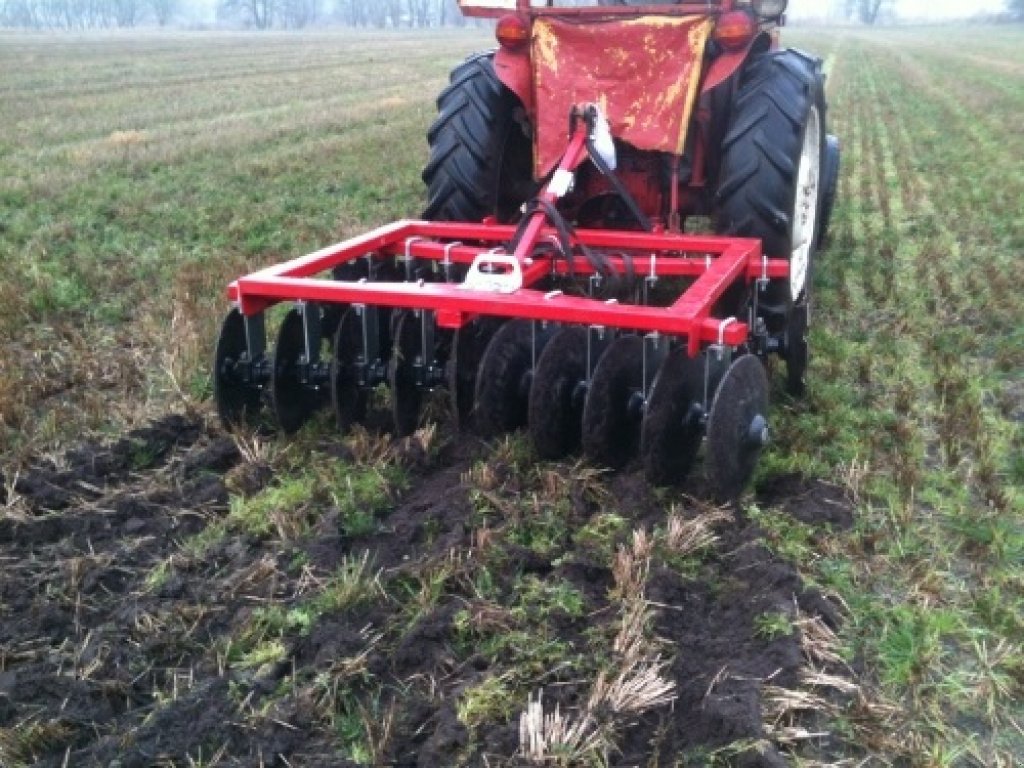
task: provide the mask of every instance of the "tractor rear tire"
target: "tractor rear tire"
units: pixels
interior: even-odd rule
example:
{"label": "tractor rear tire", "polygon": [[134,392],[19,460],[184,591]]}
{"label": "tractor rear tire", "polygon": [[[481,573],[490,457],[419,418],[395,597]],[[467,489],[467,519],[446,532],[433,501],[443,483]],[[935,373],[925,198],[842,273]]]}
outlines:
{"label": "tractor rear tire", "polygon": [[754,58],[742,73],[722,147],[722,155],[716,199],[716,229],[722,234],[759,238],[768,257],[789,259],[792,271],[789,282],[772,283],[758,298],[760,310],[771,332],[783,332],[792,306],[806,302],[818,235],[818,218],[822,212],[826,144],[824,82],[820,60],[793,49],[767,52]]}
{"label": "tractor rear tire", "polygon": [[521,205],[534,193],[531,140],[523,128],[526,116],[517,114],[520,104],[516,96],[500,82],[494,68],[492,52],[473,55],[452,71],[449,84],[437,98],[438,116],[426,135],[430,149],[428,162],[421,175],[428,189],[428,202],[422,217],[436,221],[479,221],[494,214],[501,222],[515,219]]}

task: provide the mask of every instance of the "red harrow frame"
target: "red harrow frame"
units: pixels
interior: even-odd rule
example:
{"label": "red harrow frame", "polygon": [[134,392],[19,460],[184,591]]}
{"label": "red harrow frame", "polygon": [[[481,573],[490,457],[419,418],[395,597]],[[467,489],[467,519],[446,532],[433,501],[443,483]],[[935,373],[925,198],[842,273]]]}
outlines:
{"label": "red harrow frame", "polygon": [[[295,431],[319,403],[330,400],[343,430],[365,418],[369,392],[383,384],[390,386],[395,434],[409,434],[419,425],[422,393],[448,387],[460,425],[470,423],[486,437],[527,423],[541,457],[563,456],[581,441],[585,452],[598,463],[621,467],[639,450],[648,478],[661,485],[684,478],[706,434],[708,471],[714,495],[730,499],[747,482],[767,437],[767,380],[761,358],[779,347],[758,322],[757,297],[770,282],[788,278],[788,261],[764,257],[759,240],[654,231],[572,230],[559,220],[553,205],[571,184],[573,171],[594,152],[594,114],[576,121],[565,155],[539,200],[518,227],[491,223],[403,221],[240,278],[228,286],[228,298],[236,305],[223,324],[214,362],[215,396],[222,421],[233,425],[254,417],[266,393],[279,428]],[[286,300],[296,303],[282,321],[274,354],[268,355],[264,311]],[[625,293],[608,299],[606,288],[632,280]]]}

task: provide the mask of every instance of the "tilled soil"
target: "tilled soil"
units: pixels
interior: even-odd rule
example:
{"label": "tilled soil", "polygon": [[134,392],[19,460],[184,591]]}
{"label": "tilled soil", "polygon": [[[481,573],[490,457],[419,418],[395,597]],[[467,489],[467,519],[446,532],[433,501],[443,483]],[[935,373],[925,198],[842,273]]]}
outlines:
{"label": "tilled soil", "polygon": [[[594,633],[617,622],[608,596],[615,583],[608,559],[572,537],[604,510],[583,492],[570,492],[569,531],[542,548],[507,539],[489,548],[488,568],[470,572],[468,552],[486,550],[484,531],[501,530],[501,519],[480,525],[479,493],[466,471],[490,455],[491,448],[457,439],[432,458],[399,452],[413,479],[369,535],[345,536],[333,507],[326,506],[309,532],[293,541],[229,534],[200,551],[187,545],[228,514],[230,495],[252,494],[273,481],[272,472],[242,456],[233,439],[196,418],[174,415],[112,442],[88,442],[5,480],[0,518],[0,764],[7,766],[297,765],[380,765],[425,766],[520,764],[518,713],[499,710],[469,724],[457,703],[474,686],[505,671],[498,660],[467,644],[460,622],[470,611],[490,638],[523,622],[506,611],[524,577],[568,583],[582,596],[582,610],[527,617],[571,655],[586,655]],[[765,633],[756,624],[766,613],[817,618],[834,628],[840,620],[836,608],[767,547],[760,532],[739,510],[715,531],[719,540],[691,569],[654,559],[644,594],[653,606],[654,632],[668,652],[676,700],[622,723],[609,761],[614,765],[704,765],[716,754],[743,766],[786,764],[766,732],[765,685],[796,689],[808,657],[799,632]],[[269,606],[297,607],[332,571],[364,556],[382,583],[380,598],[321,613],[310,626],[289,627],[280,638],[284,649],[266,663],[240,664],[232,650]],[[761,488],[759,501],[812,526],[850,525],[850,507],[834,487],[786,476]],[[667,504],[634,472],[601,480],[607,496],[632,514],[628,529],[663,525]],[[544,669],[513,687],[545,688],[545,706],[580,707],[588,688],[576,670]],[[531,492],[506,465],[503,483],[488,496],[499,506]],[[433,573],[454,574],[431,600],[419,596]],[[485,571],[493,599],[481,600],[478,586]],[[368,751],[353,750],[354,741],[376,745]],[[345,453],[328,443],[317,451]],[[700,507],[683,502],[684,515]],[[360,739],[345,730],[355,723]]]}

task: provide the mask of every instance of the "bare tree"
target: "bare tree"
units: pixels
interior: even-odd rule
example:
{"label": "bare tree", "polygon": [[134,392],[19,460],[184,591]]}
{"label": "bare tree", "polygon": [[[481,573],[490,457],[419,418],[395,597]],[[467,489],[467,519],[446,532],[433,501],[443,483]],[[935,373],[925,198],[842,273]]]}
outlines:
{"label": "bare tree", "polygon": [[1013,18],[1020,20],[1024,20],[1024,0],[1007,0],[1007,9]]}
{"label": "bare tree", "polygon": [[113,18],[118,27],[126,28],[135,26],[138,20],[140,12],[140,0],[111,0],[111,7]]}
{"label": "bare tree", "polygon": [[895,0],[858,0],[858,15],[861,21],[866,24],[873,25],[884,20],[892,21],[895,15]]}
{"label": "bare tree", "polygon": [[0,23],[6,26],[29,28],[38,28],[44,25],[38,11],[37,3],[30,0],[6,0],[0,13]]}
{"label": "bare tree", "polygon": [[219,14],[229,18],[233,16],[238,17],[242,24],[259,30],[268,29],[272,25],[277,8],[277,0],[221,0],[218,10]]}
{"label": "bare tree", "polygon": [[434,0],[407,0],[407,18],[410,26],[426,27],[430,25],[433,8],[435,4]]}
{"label": "bare tree", "polygon": [[280,15],[285,26],[293,28],[301,28],[313,23],[318,19],[320,11],[319,0],[280,0]]}
{"label": "bare tree", "polygon": [[153,14],[154,18],[161,27],[166,26],[173,18],[178,10],[178,0],[149,0],[149,6]]}

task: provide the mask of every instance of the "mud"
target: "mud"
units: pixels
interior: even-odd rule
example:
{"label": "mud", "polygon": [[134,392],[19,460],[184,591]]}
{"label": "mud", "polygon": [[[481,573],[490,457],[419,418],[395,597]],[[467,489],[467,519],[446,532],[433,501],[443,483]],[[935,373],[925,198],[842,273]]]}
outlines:
{"label": "mud", "polygon": [[[608,605],[613,573],[593,552],[574,547],[571,530],[542,549],[508,541],[488,552],[494,604],[479,600],[458,554],[481,548],[479,514],[465,473],[492,448],[459,440],[430,457],[409,446],[400,457],[413,477],[409,488],[384,516],[379,531],[353,540],[340,534],[336,510],[327,509],[310,534],[288,545],[229,535],[195,557],[182,546],[226,516],[230,493],[252,494],[273,480],[268,468],[245,461],[232,439],[195,417],[170,416],[116,441],[83,443],[58,458],[42,459],[18,475],[0,518],[0,764],[54,766],[238,765],[243,766],[394,765],[401,766],[518,765],[518,710],[467,728],[456,705],[462,693],[497,672],[494,659],[459,640],[458,622],[468,609],[488,617],[493,633],[502,633],[517,579],[531,574],[572,584],[585,604],[575,616],[555,609],[545,620],[545,631],[574,653],[587,653],[588,632],[616,621]],[[803,612],[836,625],[838,612],[824,596],[804,587],[794,569],[767,549],[757,528],[741,516],[716,530],[720,540],[696,571],[685,574],[655,561],[645,594],[657,607],[654,631],[674,653],[670,669],[679,693],[674,705],[642,716],[622,726],[611,765],[703,765],[712,751],[739,742],[762,742],[762,749],[736,752],[734,765],[783,766],[786,760],[766,739],[762,685],[795,686],[804,662],[798,632],[766,640],[754,625],[761,614]],[[231,662],[232,644],[268,606],[300,606],[310,574],[324,574],[366,551],[385,588],[381,598],[323,614],[308,630],[283,633],[284,659],[250,666]],[[813,526],[850,526],[850,507],[835,488],[797,477],[781,477],[757,488],[758,501]],[[612,498],[629,499],[633,525],[652,528],[665,520],[665,503],[634,472],[603,481]],[[581,680],[554,672],[546,680],[546,701],[570,709],[585,701],[587,687]],[[445,563],[454,570],[437,599],[410,615],[415,593]],[[378,753],[355,755],[342,725],[347,721],[377,735]],[[581,492],[571,497],[569,526],[584,526],[601,507]],[[504,498],[517,498],[515,469],[504,466]]]}

